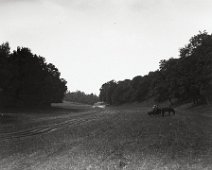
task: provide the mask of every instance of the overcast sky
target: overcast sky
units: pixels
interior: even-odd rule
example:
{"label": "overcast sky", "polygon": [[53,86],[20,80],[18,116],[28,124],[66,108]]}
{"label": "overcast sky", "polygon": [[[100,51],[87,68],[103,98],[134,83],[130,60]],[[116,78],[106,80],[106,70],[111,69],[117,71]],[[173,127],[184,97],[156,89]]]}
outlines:
{"label": "overcast sky", "polygon": [[190,37],[196,34],[200,31],[207,30],[210,34],[212,31],[212,0],[0,0],[0,43],[8,41],[13,51],[18,46],[29,47],[33,52],[46,58],[47,62],[54,63],[61,73],[61,76],[68,81],[68,87],[70,91],[80,90],[88,93],[92,92],[98,94],[102,84],[112,79],[117,80],[130,79],[138,75],[144,75],[151,71],[158,69],[160,59],[167,59],[171,57],[178,57],[179,48],[187,44]]}

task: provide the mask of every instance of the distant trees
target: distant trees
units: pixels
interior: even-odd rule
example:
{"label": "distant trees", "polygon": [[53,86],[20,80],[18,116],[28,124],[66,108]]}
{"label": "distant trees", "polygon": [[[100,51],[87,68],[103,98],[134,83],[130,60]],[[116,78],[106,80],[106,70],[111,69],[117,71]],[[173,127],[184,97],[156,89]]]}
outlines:
{"label": "distant trees", "polygon": [[171,58],[167,60],[161,60],[159,64],[159,69],[144,76],[137,76],[130,80],[126,80],[117,82],[113,81],[103,84],[100,90],[100,99],[111,104],[120,104],[128,102],[136,101],[140,102],[150,97],[154,97],[156,101],[160,102],[167,100],[172,104],[174,99],[180,102],[191,101],[195,104],[202,103],[209,103],[212,99],[212,35],[210,35],[204,31],[194,36],[190,39],[188,44],[184,47],[180,49],[180,53],[179,58]]}
{"label": "distant trees", "polygon": [[64,79],[60,78],[60,73],[58,69],[54,65],[50,63],[48,64],[43,57],[34,54],[27,48],[22,48],[18,47],[16,51],[10,52],[10,48],[8,43],[3,43],[5,44],[0,45],[0,90],[0,105],[9,106],[42,106],[49,105],[54,102],[62,102],[65,93],[67,89],[66,84],[67,83]]}
{"label": "distant trees", "polygon": [[93,104],[99,101],[99,97],[96,95],[92,93],[90,94],[84,94],[86,93],[79,91],[75,91],[77,92],[67,92],[65,95],[65,96],[64,100],[74,102],[88,104]]}
{"label": "distant trees", "polygon": [[116,84],[118,84],[116,87],[115,91],[113,91],[112,99],[113,103],[118,104],[130,102],[134,100],[134,89],[132,88],[131,81],[128,79],[127,79],[123,81],[120,81]]}
{"label": "distant trees", "polygon": [[103,84],[100,90],[100,95],[99,97],[101,101],[107,101],[108,104],[114,104],[113,93],[115,91],[117,84],[115,81],[112,80],[108,82],[104,84]]}

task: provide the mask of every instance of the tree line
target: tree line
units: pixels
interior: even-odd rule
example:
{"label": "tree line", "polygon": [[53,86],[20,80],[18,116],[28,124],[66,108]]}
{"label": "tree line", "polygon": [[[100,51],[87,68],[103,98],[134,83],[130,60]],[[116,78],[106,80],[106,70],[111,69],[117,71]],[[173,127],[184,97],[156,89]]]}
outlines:
{"label": "tree line", "polygon": [[93,104],[99,101],[99,97],[96,95],[92,93],[90,94],[85,94],[85,93],[80,91],[72,92],[71,93],[70,91],[66,93],[64,100],[74,102],[88,104]]}
{"label": "tree line", "polygon": [[51,63],[46,63],[45,58],[32,53],[30,49],[23,47],[19,47],[11,53],[9,43],[3,43],[0,47],[0,105],[3,106],[45,106],[55,103],[62,102],[65,93],[67,89],[66,80],[60,77],[60,73],[58,69]]}
{"label": "tree line", "polygon": [[167,99],[172,105],[174,101],[175,102],[191,102],[191,100],[194,104],[205,103],[210,103],[212,100],[212,34],[209,34],[205,31],[204,31],[190,38],[189,43],[179,50],[179,58],[171,58],[167,60],[161,60],[159,64],[159,68],[155,71],[149,72],[149,74],[142,76],[135,76],[132,80],[126,79],[126,80],[115,82],[117,81],[112,80],[103,84],[100,89],[100,100],[106,102],[110,104],[121,104],[135,101],[140,102],[145,100],[149,98],[154,98],[158,102],[166,101]]}

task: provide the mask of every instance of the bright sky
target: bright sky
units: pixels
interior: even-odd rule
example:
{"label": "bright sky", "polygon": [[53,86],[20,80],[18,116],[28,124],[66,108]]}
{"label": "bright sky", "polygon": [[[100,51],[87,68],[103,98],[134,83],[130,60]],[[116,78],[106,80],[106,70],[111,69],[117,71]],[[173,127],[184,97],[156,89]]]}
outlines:
{"label": "bright sky", "polygon": [[80,90],[85,92],[98,94],[102,84],[112,79],[117,80],[130,79],[138,75],[144,75],[151,71],[158,69],[160,59],[167,59],[171,57],[178,57],[178,52],[179,48],[187,44],[190,37],[196,34],[200,31],[207,30],[210,34],[212,31],[212,0],[0,0],[0,43],[8,41],[13,51],[18,46],[29,47],[33,52],[46,58],[47,62],[51,62],[58,68],[61,73],[62,77],[68,81],[68,87],[70,91]]}

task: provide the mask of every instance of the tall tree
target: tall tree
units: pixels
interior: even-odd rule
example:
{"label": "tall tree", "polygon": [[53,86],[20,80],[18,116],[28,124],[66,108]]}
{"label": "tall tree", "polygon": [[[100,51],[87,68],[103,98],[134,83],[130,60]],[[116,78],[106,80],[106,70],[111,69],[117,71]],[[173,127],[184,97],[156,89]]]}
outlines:
{"label": "tall tree", "polygon": [[[18,47],[17,50],[12,53],[9,52],[9,44],[3,44],[4,48],[0,48],[0,53],[3,57],[7,64],[6,71],[7,75],[4,79],[5,84],[1,84],[2,89],[4,94],[1,98],[2,104],[10,105],[23,106],[45,105],[49,105],[53,102],[61,102],[67,89],[66,85],[66,81],[60,77],[60,73],[56,67],[52,64],[46,63],[44,58],[33,54],[28,48],[22,48]],[[5,71],[1,66],[0,73]]]}
{"label": "tall tree", "polygon": [[185,75],[183,81],[185,87],[189,97],[194,101],[192,102],[197,103],[201,101],[208,102],[209,98],[208,94],[211,94],[211,90],[212,88],[211,84],[212,76],[212,35],[210,35],[206,32],[205,31],[203,32],[199,32],[199,34],[194,36],[190,39],[189,44],[185,46],[186,47],[180,49],[180,61],[181,69],[180,71]]}
{"label": "tall tree", "polygon": [[99,97],[100,95],[100,100],[108,103],[109,104],[114,104],[112,98],[112,94],[114,93],[117,86],[117,83],[113,80],[112,80],[108,82],[104,84],[103,84],[100,90],[100,94]]}

